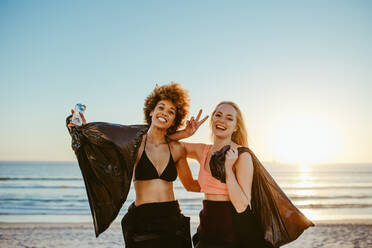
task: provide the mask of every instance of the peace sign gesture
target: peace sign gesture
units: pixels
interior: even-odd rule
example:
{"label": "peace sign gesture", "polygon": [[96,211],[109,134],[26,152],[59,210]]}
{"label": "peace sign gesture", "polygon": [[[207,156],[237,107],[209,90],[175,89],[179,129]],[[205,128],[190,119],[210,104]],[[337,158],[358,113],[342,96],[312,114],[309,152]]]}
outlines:
{"label": "peace sign gesture", "polygon": [[200,118],[202,113],[202,109],[200,109],[198,114],[196,118],[196,120],[193,115],[190,120],[187,120],[185,129],[184,130],[184,131],[187,135],[189,137],[193,135],[203,123],[207,120],[209,116],[205,116],[201,121]]}

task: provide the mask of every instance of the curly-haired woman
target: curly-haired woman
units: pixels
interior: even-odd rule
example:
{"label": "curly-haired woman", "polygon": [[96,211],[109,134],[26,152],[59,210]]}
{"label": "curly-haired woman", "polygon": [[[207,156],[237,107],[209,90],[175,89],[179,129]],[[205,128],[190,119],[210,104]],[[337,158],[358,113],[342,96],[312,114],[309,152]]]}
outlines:
{"label": "curly-haired woman", "polygon": [[[169,140],[167,136],[172,134],[183,124],[188,113],[189,103],[188,93],[178,84],[173,82],[167,85],[157,86],[145,100],[144,113],[147,126],[135,147],[137,146],[133,167],[129,167],[132,171],[134,186],[136,194],[135,202],[129,208],[122,221],[122,226],[126,247],[191,247],[191,240],[189,218],[182,215],[178,202],[174,198],[173,183],[178,175],[186,190],[197,192],[201,190],[197,181],[193,179],[186,160],[186,150],[179,142]],[[109,132],[101,128],[98,136],[96,128],[90,137],[107,137]],[[122,141],[114,143],[121,145]],[[68,126],[73,127],[71,121]],[[92,157],[90,152],[87,158]],[[91,144],[100,142],[92,141]],[[124,134],[117,132],[119,136]],[[88,133],[83,130],[82,134]],[[80,158],[79,162],[84,160]],[[110,126],[110,130],[114,128]]]}

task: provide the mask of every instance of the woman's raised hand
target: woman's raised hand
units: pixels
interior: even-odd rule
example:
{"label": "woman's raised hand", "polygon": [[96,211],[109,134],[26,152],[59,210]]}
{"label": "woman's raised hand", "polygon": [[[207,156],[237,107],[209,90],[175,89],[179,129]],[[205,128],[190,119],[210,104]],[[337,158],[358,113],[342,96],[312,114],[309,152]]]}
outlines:
{"label": "woman's raised hand", "polygon": [[232,171],[233,166],[237,160],[238,158],[238,152],[237,148],[232,148],[232,147],[226,152],[225,161],[225,169],[226,173]]}
{"label": "woman's raised hand", "polygon": [[192,136],[198,129],[208,118],[210,116],[205,116],[201,121],[200,119],[202,112],[201,108],[196,118],[195,119],[193,115],[190,119],[191,120],[187,120],[185,130],[184,128],[184,132],[189,136]]}
{"label": "woman's raised hand", "polygon": [[[71,128],[75,126],[76,125],[72,123],[72,116],[69,121],[68,127],[71,131]],[[80,113],[79,113],[82,119],[82,123],[85,124],[86,124],[86,120],[84,116],[84,114]],[[74,114],[74,110],[72,109],[71,108],[71,113]]]}

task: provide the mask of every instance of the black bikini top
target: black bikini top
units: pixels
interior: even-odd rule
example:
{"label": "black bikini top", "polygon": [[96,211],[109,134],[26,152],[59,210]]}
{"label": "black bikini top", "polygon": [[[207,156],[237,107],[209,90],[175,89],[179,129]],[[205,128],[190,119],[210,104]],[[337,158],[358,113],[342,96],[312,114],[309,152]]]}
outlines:
{"label": "black bikini top", "polygon": [[177,176],[177,172],[174,160],[173,159],[170,148],[168,143],[167,142],[170,154],[170,157],[167,165],[164,170],[161,174],[160,177],[156,169],[148,157],[145,150],[146,146],[147,136],[146,134],[144,149],[140,159],[135,169],[135,180],[146,180],[157,179],[157,178],[170,182],[176,180]]}

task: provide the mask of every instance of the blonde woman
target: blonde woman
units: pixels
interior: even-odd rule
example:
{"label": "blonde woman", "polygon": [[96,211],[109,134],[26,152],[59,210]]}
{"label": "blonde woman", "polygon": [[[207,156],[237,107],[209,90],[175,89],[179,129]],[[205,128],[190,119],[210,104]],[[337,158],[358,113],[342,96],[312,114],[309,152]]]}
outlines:
{"label": "blonde woman", "polygon": [[[197,160],[200,165],[198,179],[201,189],[205,196],[203,203],[203,208],[200,213],[200,223],[196,233],[192,239],[196,248],[213,247],[278,247],[295,239],[309,226],[313,225],[289,200],[276,184],[252,152],[248,147],[247,134],[241,111],[234,102],[220,102],[212,113],[210,121],[213,140],[213,145],[183,143],[186,149],[187,157]],[[191,119],[185,129],[172,135],[171,138],[177,140],[188,137],[194,133],[200,125],[199,121],[201,112],[200,111],[196,119]]]}

